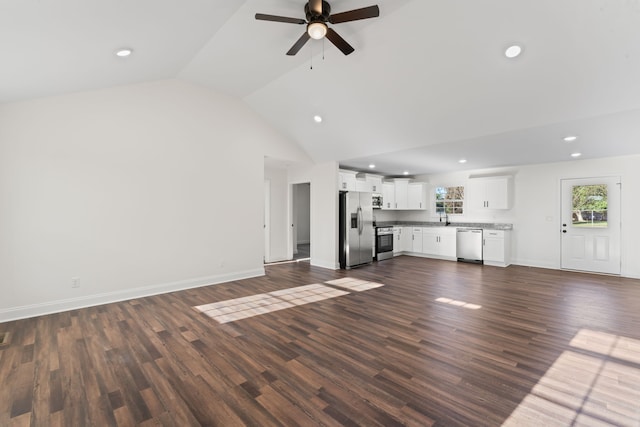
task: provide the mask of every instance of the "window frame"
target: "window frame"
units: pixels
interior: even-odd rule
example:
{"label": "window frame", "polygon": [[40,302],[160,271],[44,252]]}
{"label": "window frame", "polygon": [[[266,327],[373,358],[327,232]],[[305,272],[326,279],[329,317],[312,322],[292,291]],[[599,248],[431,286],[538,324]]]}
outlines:
{"label": "window frame", "polygon": [[[432,195],[432,200],[433,212],[437,215],[445,214],[451,216],[463,216],[466,210],[465,195],[466,186],[463,184],[459,184],[447,185],[441,184],[439,185],[434,185]],[[447,199],[446,196],[449,192],[440,193],[438,189],[450,189],[452,188],[461,188],[462,198],[452,199]],[[444,199],[438,199],[438,194],[445,194]],[[438,207],[438,203],[443,203],[443,208]],[[456,208],[460,210],[460,212],[455,212]],[[449,208],[452,212],[446,212]],[[447,204],[452,205],[454,206],[447,206]],[[439,211],[439,209],[443,209],[443,211]]]}

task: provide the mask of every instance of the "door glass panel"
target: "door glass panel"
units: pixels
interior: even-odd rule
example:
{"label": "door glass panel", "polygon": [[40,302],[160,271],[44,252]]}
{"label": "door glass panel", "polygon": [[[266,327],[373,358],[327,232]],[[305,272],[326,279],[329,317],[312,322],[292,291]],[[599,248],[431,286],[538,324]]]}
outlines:
{"label": "door glass panel", "polygon": [[607,184],[596,184],[594,185],[581,185],[572,187],[572,225],[575,227],[598,228],[608,228],[607,217],[608,200],[607,195]]}

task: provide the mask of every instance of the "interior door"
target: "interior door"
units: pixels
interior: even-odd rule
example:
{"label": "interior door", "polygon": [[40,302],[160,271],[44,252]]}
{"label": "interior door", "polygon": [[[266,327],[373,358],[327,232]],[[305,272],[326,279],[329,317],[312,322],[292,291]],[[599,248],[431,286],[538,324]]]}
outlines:
{"label": "interior door", "polygon": [[567,179],[562,180],[562,218],[561,234],[562,253],[561,268],[567,269],[610,274],[620,274],[620,248],[621,220],[620,208],[621,204],[621,183],[619,177],[602,177],[598,178]]}

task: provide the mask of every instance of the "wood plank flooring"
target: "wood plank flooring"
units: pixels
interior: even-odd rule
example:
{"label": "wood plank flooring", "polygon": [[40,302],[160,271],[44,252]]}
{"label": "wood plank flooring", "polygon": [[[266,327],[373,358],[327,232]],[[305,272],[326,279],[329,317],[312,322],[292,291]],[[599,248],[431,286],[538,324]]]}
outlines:
{"label": "wood plank flooring", "polygon": [[[9,333],[10,343],[0,348],[0,426],[131,426],[136,425],[199,426],[476,426],[607,425],[640,426],[640,280],[512,266],[506,269],[402,256],[348,272],[326,270],[299,263],[267,266],[267,276],[263,277],[0,324],[0,332]],[[193,307],[311,284],[324,284],[344,276],[380,283],[385,286],[314,302],[222,324]]]}

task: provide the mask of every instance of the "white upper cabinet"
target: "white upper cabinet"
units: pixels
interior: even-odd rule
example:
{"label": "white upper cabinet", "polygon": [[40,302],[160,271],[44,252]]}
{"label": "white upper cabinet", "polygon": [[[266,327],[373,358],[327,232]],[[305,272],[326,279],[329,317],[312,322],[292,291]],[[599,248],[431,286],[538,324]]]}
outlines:
{"label": "white upper cabinet", "polygon": [[427,202],[427,183],[409,183],[408,188],[408,209],[413,210],[426,210],[428,205]]}
{"label": "white upper cabinet", "polygon": [[510,176],[497,176],[494,177],[470,178],[468,184],[468,193],[470,204],[473,209],[510,209],[512,206],[512,194],[513,178]]}
{"label": "white upper cabinet", "polygon": [[409,179],[394,179],[395,189],[395,209],[408,209],[409,203],[408,195],[409,187]]}
{"label": "white upper cabinet", "polygon": [[384,182],[382,185],[382,198],[383,204],[382,209],[395,209],[396,204],[395,199],[395,186],[393,182]]}
{"label": "white upper cabinet", "polygon": [[382,184],[383,176],[379,175],[365,173],[361,173],[357,175],[359,179],[363,179],[367,182],[369,190],[365,190],[377,194],[382,194]]}
{"label": "white upper cabinet", "polygon": [[404,210],[426,210],[428,205],[427,200],[427,183],[413,183],[408,179],[397,178],[390,181],[386,181],[382,183],[383,209]]}
{"label": "white upper cabinet", "polygon": [[357,187],[356,172],[344,170],[339,170],[339,186],[338,190],[343,191],[357,191]]}

